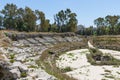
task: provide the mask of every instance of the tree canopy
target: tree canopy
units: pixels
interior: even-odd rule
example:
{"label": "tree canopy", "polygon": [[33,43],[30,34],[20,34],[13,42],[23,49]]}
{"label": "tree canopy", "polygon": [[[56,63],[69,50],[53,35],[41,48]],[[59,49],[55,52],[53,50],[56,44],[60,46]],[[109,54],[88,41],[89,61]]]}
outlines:
{"label": "tree canopy", "polygon": [[77,17],[76,13],[71,13],[73,12],[69,9],[65,9],[67,10],[62,10],[57,13],[54,17],[55,21],[55,23],[58,27],[58,31],[61,32],[69,32],[67,31],[71,32],[75,32],[77,28],[77,22],[76,15]]}

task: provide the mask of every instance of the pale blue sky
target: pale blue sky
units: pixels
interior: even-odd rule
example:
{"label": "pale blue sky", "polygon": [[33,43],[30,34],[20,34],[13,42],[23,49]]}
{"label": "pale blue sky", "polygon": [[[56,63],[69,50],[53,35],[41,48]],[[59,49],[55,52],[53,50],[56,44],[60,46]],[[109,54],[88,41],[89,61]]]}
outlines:
{"label": "pale blue sky", "polygon": [[25,8],[23,7],[27,6],[33,9],[33,10],[37,9],[44,12],[46,14],[46,18],[50,19],[52,24],[53,21],[54,23],[54,20],[53,15],[54,15],[59,11],[63,9],[64,11],[67,8],[69,8],[74,12],[77,14],[78,24],[82,24],[88,27],[88,26],[93,25],[94,18],[95,19],[99,17],[105,17],[107,15],[120,15],[120,0],[0,0],[0,11],[6,4],[7,3],[13,3],[17,5],[19,7]]}

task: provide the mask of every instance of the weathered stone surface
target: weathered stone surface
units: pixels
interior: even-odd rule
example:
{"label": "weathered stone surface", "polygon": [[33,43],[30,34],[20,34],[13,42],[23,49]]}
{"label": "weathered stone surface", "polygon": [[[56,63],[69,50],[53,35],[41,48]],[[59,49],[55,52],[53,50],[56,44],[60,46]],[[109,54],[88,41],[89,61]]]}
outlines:
{"label": "weathered stone surface", "polygon": [[15,68],[9,71],[14,75],[12,76],[16,79],[21,77],[21,75],[20,77],[21,73],[18,68]]}
{"label": "weathered stone surface", "polygon": [[52,37],[57,40],[55,41],[62,42],[67,42],[65,38],[64,40],[64,38],[60,36]]}
{"label": "weathered stone surface", "polygon": [[20,72],[27,72],[28,70],[27,66],[23,64],[20,62],[14,62],[12,66],[12,68],[19,68]]}
{"label": "weathered stone surface", "polygon": [[23,72],[27,72],[28,71],[28,67],[26,65],[23,65],[19,66],[20,71]]}
{"label": "weathered stone surface", "polygon": [[26,59],[26,55],[22,54],[20,54],[20,55],[16,57],[16,61],[24,61]]}
{"label": "weathered stone surface", "polygon": [[51,43],[56,43],[56,40],[51,37],[43,37],[43,39],[44,39]]}
{"label": "weathered stone surface", "polygon": [[28,38],[27,41],[33,44],[38,44],[38,41],[33,38]]}
{"label": "weathered stone surface", "polygon": [[28,76],[36,78],[38,77],[38,74],[34,72],[28,74],[30,75]]}

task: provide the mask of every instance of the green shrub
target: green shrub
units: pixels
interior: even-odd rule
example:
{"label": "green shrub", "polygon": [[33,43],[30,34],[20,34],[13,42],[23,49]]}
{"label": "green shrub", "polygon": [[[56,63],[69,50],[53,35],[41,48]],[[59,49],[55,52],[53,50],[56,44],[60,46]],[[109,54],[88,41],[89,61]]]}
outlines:
{"label": "green shrub", "polygon": [[61,69],[65,72],[68,72],[73,70],[69,67],[65,67],[67,68]]}
{"label": "green shrub", "polygon": [[26,72],[22,72],[21,75],[21,77],[26,77],[27,76]]}
{"label": "green shrub", "polygon": [[10,54],[10,59],[14,59],[15,55],[16,54]]}
{"label": "green shrub", "polygon": [[14,34],[12,34],[12,40],[17,40],[17,39],[16,35],[17,36],[14,32]]}
{"label": "green shrub", "polygon": [[97,52],[97,49],[90,48],[90,50],[89,48],[90,52],[95,53]]}
{"label": "green shrub", "polygon": [[115,79],[115,77],[111,75],[107,76],[108,75],[105,76],[106,78]]}
{"label": "green shrub", "polygon": [[4,32],[5,36],[8,36],[8,33],[5,32],[5,34]]}
{"label": "green shrub", "polygon": [[72,53],[70,53],[66,55],[73,57],[74,57],[74,54]]}
{"label": "green shrub", "polygon": [[27,67],[29,68],[39,68],[37,66],[31,65],[29,66]]}
{"label": "green shrub", "polygon": [[10,62],[13,63],[14,63],[14,59],[11,59]]}
{"label": "green shrub", "polygon": [[105,72],[111,73],[111,71],[109,70],[105,70]]}

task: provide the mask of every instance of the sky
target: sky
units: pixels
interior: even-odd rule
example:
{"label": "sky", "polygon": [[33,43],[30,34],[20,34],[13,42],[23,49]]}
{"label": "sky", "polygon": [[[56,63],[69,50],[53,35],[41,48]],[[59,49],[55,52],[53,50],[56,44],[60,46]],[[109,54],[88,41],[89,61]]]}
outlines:
{"label": "sky", "polygon": [[120,0],[0,0],[0,10],[2,10],[7,3],[12,3],[17,5],[19,9],[21,7],[23,8],[27,6],[34,10],[38,9],[39,10],[44,12],[46,16],[47,19],[50,19],[50,22],[53,23],[54,21],[54,20],[53,16],[61,10],[66,10],[66,8],[70,8],[72,12],[75,12],[77,14],[78,24],[81,24],[87,27],[92,26],[90,25],[94,25],[94,20],[98,18],[99,17],[104,17],[108,15],[120,15]]}

